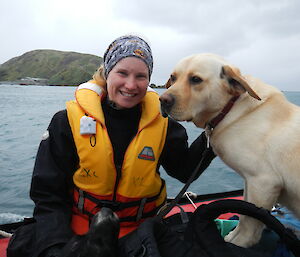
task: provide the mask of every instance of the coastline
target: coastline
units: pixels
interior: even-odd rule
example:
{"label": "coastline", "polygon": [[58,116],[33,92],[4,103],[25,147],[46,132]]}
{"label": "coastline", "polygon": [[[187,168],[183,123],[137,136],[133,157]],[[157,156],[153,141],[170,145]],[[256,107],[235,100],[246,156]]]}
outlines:
{"label": "coastline", "polygon": [[[26,82],[24,81],[0,81],[0,85],[12,85],[29,86],[51,86],[68,87],[76,87],[79,85],[62,84],[51,84],[41,83],[33,81]],[[156,85],[152,83],[149,86],[152,88],[165,88],[165,85]]]}
{"label": "coastline", "polygon": [[0,85],[12,85],[29,86],[66,86],[77,87],[78,85],[61,84],[50,84],[40,83],[32,81],[28,82],[20,81],[0,81]]}

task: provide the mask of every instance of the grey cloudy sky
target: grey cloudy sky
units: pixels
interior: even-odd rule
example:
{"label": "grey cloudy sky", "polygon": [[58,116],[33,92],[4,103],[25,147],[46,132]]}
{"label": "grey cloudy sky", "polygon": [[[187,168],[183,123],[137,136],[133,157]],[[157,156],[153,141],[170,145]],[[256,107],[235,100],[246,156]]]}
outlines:
{"label": "grey cloudy sky", "polygon": [[164,84],[175,64],[182,58],[191,54],[205,52],[217,53],[240,68],[243,74],[251,74],[282,90],[293,91],[300,91],[300,50],[300,0],[294,0],[160,0],[33,0],[0,0],[0,18],[1,46],[0,63],[4,63],[11,58],[21,55],[26,52],[37,49],[52,49],[66,51],[74,51],[102,56],[109,43],[117,37],[129,33],[137,34],[147,39],[152,47],[154,58],[154,70],[151,83]]}

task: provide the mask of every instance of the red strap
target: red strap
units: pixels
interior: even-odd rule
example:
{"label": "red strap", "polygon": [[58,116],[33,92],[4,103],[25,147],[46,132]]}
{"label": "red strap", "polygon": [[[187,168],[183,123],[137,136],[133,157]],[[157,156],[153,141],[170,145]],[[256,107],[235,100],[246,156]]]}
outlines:
{"label": "red strap", "polygon": [[231,109],[235,102],[239,97],[239,95],[231,98],[230,100],[218,115],[215,117],[209,122],[205,125],[210,129],[214,129],[223,119],[226,115]]}

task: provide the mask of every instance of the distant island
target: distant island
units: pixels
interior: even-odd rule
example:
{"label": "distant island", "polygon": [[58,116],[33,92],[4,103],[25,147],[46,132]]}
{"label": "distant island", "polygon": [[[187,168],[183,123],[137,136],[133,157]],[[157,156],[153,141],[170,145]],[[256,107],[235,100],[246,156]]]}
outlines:
{"label": "distant island", "polygon": [[1,65],[0,66],[0,81],[5,82],[13,82],[17,84],[58,85],[77,85],[90,79],[102,62],[102,58],[94,55],[53,50],[34,50],[17,57],[11,59]]}
{"label": "distant island", "polygon": [[[15,57],[0,65],[0,84],[38,85],[57,86],[76,86],[91,79],[94,73],[103,62],[103,58],[94,55],[72,52],[53,50],[34,50],[25,53],[21,56]],[[152,83],[150,86],[154,88],[161,88],[165,86],[158,86]]]}

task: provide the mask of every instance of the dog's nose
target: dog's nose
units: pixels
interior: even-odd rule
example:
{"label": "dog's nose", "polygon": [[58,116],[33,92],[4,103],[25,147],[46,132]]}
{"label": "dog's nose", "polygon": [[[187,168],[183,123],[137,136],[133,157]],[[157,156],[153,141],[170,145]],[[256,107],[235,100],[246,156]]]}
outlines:
{"label": "dog's nose", "polygon": [[171,109],[175,102],[175,97],[171,94],[164,94],[162,95],[161,95],[159,99],[161,103],[161,109],[163,117],[167,117],[169,112],[170,112]]}
{"label": "dog's nose", "polygon": [[171,108],[174,104],[175,100],[174,96],[171,94],[164,94],[162,95],[161,95],[159,99],[161,103],[162,106],[167,108]]}

